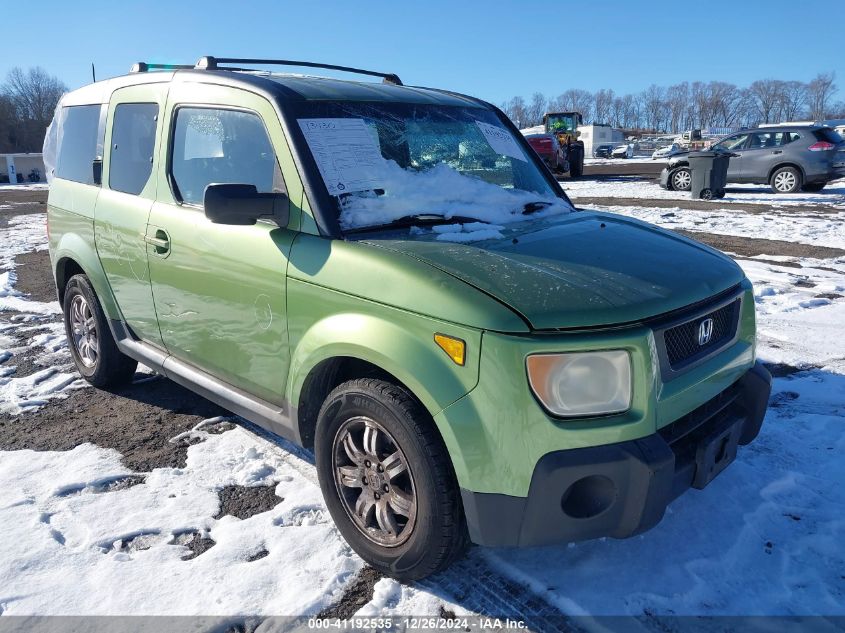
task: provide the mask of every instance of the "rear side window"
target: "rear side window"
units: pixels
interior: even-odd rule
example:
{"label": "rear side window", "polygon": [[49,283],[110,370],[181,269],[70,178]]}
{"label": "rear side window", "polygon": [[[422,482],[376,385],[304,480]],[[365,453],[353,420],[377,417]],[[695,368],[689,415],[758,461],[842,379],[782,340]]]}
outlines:
{"label": "rear side window", "polygon": [[109,187],[114,190],[136,195],[141,193],[150,177],[154,152],[158,111],[158,105],[153,103],[134,103],[116,105],[112,129],[109,174]]}
{"label": "rear side window", "polygon": [[178,195],[183,202],[201,205],[206,185],[212,183],[228,183],[253,184],[259,192],[265,193],[285,191],[279,167],[266,129],[260,118],[254,113],[230,110],[199,108],[179,108],[177,112],[171,156],[171,175]]}
{"label": "rear side window", "polygon": [[772,132],[759,133],[753,134],[749,146],[750,149],[776,147],[790,142],[789,133],[770,131]]}
{"label": "rear side window", "polygon": [[99,157],[98,153],[102,147],[102,136],[104,132],[100,125],[101,104],[96,105],[70,106],[63,108],[60,139],[56,170],[56,177],[90,185],[94,184],[93,171],[93,161]]}

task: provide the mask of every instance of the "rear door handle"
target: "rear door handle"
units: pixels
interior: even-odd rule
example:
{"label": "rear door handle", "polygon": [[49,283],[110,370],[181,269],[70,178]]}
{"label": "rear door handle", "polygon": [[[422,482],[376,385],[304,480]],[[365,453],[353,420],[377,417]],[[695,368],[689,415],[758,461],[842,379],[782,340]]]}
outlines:
{"label": "rear door handle", "polygon": [[780,154],[784,152],[781,150],[773,150],[772,153],[775,154]]}
{"label": "rear door handle", "polygon": [[142,234],[145,242],[153,247],[156,254],[162,256],[168,255],[170,251],[170,240],[169,236],[165,230],[159,228],[155,230],[155,235]]}

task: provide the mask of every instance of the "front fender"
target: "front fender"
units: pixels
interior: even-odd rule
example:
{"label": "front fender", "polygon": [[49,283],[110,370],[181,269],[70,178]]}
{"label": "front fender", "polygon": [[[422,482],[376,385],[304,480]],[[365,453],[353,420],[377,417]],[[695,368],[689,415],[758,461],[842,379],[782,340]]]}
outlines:
{"label": "front fender", "polygon": [[[292,356],[286,397],[289,402],[298,403],[307,376],[324,360],[340,357],[350,357],[366,361],[390,373],[412,391],[433,416],[472,390],[478,382],[481,335],[479,331],[364,300],[289,278],[288,305]],[[460,338],[466,342],[466,361],[463,367],[458,365],[434,342],[434,333],[441,333]]]}

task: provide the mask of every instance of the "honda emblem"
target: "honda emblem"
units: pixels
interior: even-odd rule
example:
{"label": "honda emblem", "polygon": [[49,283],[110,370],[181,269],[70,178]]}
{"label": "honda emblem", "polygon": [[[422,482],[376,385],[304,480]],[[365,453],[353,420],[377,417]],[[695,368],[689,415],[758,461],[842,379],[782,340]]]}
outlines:
{"label": "honda emblem", "polygon": [[713,327],[714,323],[712,318],[705,318],[700,324],[698,330],[698,345],[703,346],[710,342],[713,332]]}

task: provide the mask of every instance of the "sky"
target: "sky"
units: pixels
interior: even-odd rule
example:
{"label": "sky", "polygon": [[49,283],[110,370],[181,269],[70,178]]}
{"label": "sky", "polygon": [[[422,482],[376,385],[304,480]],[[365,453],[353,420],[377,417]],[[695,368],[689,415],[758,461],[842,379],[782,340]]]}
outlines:
{"label": "sky", "polygon": [[373,1],[320,2],[275,0],[133,1],[42,0],[10,11],[8,7],[0,11],[4,55],[0,59],[0,82],[12,67],[41,66],[74,89],[91,81],[92,61],[100,79],[126,73],[134,61],[192,63],[204,55],[297,59],[361,67],[399,74],[406,84],[438,87],[466,93],[498,104],[518,94],[527,98],[536,91],[553,98],[570,88],[611,88],[618,94],[640,91],[651,84],[668,85],[686,80],[722,80],[743,86],[762,78],[809,80],[820,72],[835,72],[841,89],[834,99],[845,99],[845,57],[841,28],[845,15],[844,0],[766,1],[731,0],[667,1],[521,1],[425,0],[421,2]]}

